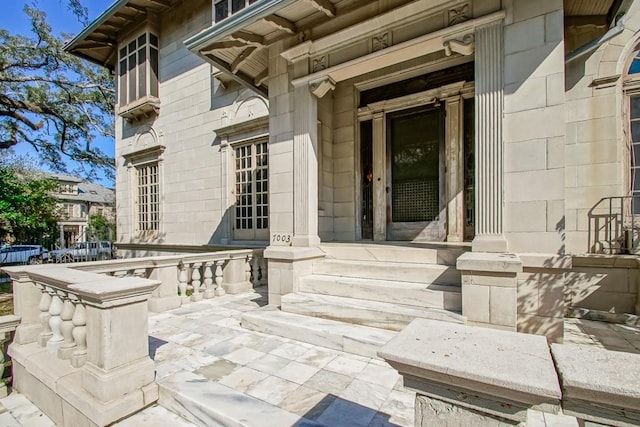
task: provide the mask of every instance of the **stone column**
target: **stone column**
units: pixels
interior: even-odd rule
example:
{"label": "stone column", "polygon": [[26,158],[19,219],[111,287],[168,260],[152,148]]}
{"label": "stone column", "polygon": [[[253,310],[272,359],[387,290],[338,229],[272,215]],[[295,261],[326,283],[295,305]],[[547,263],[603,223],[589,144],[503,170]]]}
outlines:
{"label": "stone column", "polygon": [[464,168],[463,145],[463,126],[462,103],[460,95],[445,99],[446,105],[446,145],[445,149],[446,169],[447,235],[447,241],[454,242],[461,242],[464,238]]}
{"label": "stone column", "polygon": [[503,135],[503,60],[503,22],[499,21],[475,29],[475,44],[476,48],[475,65],[476,125],[475,139],[476,163],[476,175],[475,238],[473,242],[473,251],[488,252],[507,252],[507,241],[503,232],[503,152],[504,148]]}
{"label": "stone column", "polygon": [[387,210],[386,171],[386,151],[385,116],[383,112],[374,113],[372,126],[373,130],[373,223],[373,237],[374,241],[386,241]]}
{"label": "stone column", "polygon": [[59,234],[60,244],[60,248],[65,248],[66,246],[64,236],[64,227],[65,226],[61,225],[59,227]]}

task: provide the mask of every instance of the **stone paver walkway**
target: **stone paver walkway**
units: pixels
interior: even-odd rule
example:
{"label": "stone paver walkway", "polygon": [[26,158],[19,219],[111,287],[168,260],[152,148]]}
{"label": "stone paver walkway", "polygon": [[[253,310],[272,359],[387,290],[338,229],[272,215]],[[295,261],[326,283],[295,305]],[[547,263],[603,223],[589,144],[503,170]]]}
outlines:
{"label": "stone paver walkway", "polygon": [[[266,304],[264,293],[254,292],[240,295],[229,295],[195,303],[188,303],[177,309],[149,316],[150,351],[157,368],[157,381],[161,384],[186,374],[197,377],[201,382],[212,382],[297,415],[301,425],[306,423],[333,426],[413,426],[415,394],[403,389],[400,376],[384,362],[266,334],[246,330],[239,325],[242,312],[258,309]],[[640,352],[640,328],[578,319],[565,319],[565,342],[593,345],[617,351]],[[54,424],[22,395],[15,392],[0,401],[0,426],[37,426],[50,427]],[[192,425],[159,405],[154,405],[115,425],[122,427],[171,425],[179,427]]]}
{"label": "stone paver walkway", "polygon": [[564,342],[567,343],[590,345],[613,351],[618,351],[634,353],[640,353],[640,328],[621,324],[608,323],[575,318],[566,318],[564,324]]}
{"label": "stone paver walkway", "polygon": [[169,381],[183,371],[191,372],[205,381],[212,381],[297,415],[301,421],[315,421],[326,426],[413,426],[415,394],[403,390],[401,376],[385,362],[244,329],[240,325],[241,313],[266,305],[266,298],[257,292],[235,296],[229,296],[187,304],[178,309],[150,316],[149,330],[152,353],[156,362],[158,382]]}

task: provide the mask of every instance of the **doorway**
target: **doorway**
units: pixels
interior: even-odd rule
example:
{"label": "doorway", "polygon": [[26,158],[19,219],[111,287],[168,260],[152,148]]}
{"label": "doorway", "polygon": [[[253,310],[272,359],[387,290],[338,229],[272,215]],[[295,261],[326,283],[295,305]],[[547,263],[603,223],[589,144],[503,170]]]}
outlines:
{"label": "doorway", "polygon": [[387,240],[412,240],[417,238],[427,240],[444,240],[444,221],[440,221],[444,203],[443,197],[444,169],[444,115],[441,107],[431,106],[391,113],[386,117],[387,141],[387,209],[390,214],[387,230]]}

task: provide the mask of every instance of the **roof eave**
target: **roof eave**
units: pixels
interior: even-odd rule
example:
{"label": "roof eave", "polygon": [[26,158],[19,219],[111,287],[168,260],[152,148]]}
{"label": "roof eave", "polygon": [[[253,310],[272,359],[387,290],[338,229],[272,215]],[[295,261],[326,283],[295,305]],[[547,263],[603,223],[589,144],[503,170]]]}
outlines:
{"label": "roof eave", "polygon": [[219,23],[215,24],[201,32],[184,41],[185,46],[191,51],[196,53],[211,43],[229,35],[258,20],[273,14],[282,9],[294,3],[299,0],[261,0],[234,14]]}
{"label": "roof eave", "polygon": [[113,4],[84,29],[75,37],[62,48],[67,52],[75,54],[71,51],[77,47],[78,43],[82,42],[101,25],[105,23],[109,19],[124,6],[127,4],[128,0],[116,0]]}

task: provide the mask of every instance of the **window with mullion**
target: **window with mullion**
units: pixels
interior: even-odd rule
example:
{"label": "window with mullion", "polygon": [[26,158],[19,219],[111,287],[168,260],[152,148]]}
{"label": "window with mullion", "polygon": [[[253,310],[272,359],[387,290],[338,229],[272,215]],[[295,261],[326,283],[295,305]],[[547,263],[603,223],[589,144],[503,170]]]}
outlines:
{"label": "window with mullion", "polygon": [[256,2],[258,0],[215,0],[214,5],[214,22],[218,22],[236,13],[250,5]]}
{"label": "window with mullion", "polygon": [[235,147],[234,151],[235,159],[235,191],[236,195],[235,216],[235,230],[242,231],[251,231],[251,233],[240,233],[245,238],[256,238],[268,231],[268,146],[266,141],[258,142]]}
{"label": "window with mullion", "polygon": [[635,214],[640,213],[640,94],[630,96],[630,129],[631,133],[630,156],[631,172],[630,177],[631,189],[631,193],[633,197],[633,213]]}
{"label": "window with mullion", "polygon": [[150,95],[158,97],[158,37],[148,31],[144,33],[131,40],[121,47],[119,51],[118,83],[119,87],[118,94],[120,107]]}

